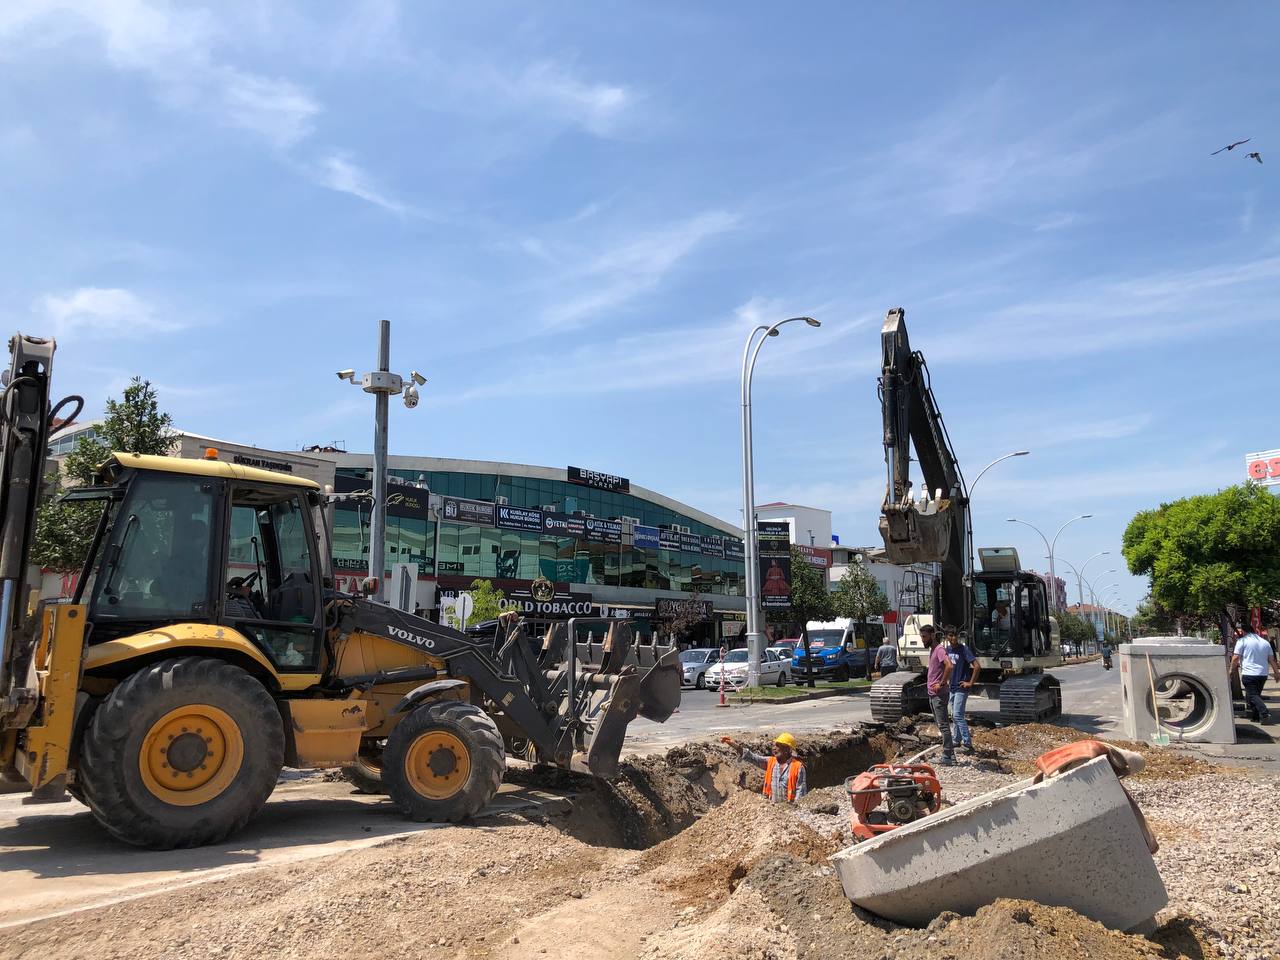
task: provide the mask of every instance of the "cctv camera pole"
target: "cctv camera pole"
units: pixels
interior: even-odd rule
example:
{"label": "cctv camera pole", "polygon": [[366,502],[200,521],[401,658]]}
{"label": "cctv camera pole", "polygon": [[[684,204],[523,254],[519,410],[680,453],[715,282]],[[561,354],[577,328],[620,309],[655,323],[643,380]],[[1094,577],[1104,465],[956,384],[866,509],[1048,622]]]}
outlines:
{"label": "cctv camera pole", "polygon": [[[375,419],[373,461],[373,507],[372,511],[369,566],[369,576],[377,579],[378,587],[375,598],[380,600],[385,596],[382,582],[385,577],[385,541],[386,519],[389,392],[385,388],[374,390],[375,396]],[[390,320],[380,320],[377,372],[385,376],[373,378],[375,384],[389,379],[385,375],[389,373],[390,336]]]}

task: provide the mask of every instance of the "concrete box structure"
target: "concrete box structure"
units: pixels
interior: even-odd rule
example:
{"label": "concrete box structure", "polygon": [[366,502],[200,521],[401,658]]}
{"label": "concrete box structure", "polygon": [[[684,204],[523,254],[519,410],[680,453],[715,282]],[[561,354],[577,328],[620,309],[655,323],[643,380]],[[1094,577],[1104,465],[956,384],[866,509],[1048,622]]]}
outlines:
{"label": "concrete box structure", "polygon": [[1148,929],[1156,912],[1168,903],[1167,894],[1128,798],[1106,757],[1100,757],[1057,777],[1037,783],[1027,780],[983,795],[841,851],[831,858],[849,899],[864,909],[899,923],[924,926],[944,910],[968,915],[999,898],[1021,898],[1069,908],[1117,930]]}
{"label": "concrete box structure", "polygon": [[[1147,741],[1157,734],[1167,734],[1171,740],[1187,742],[1235,744],[1236,740],[1231,693],[1224,650],[1221,646],[1207,642],[1174,643],[1161,638],[1153,644],[1144,640],[1121,645],[1119,649],[1125,736],[1131,740]],[[1156,690],[1153,704],[1152,690],[1153,682]]]}

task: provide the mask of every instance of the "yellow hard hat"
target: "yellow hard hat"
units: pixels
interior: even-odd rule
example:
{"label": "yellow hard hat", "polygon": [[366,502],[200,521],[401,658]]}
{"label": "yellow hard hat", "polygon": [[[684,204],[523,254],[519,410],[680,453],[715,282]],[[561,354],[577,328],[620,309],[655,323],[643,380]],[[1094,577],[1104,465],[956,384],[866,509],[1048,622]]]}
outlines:
{"label": "yellow hard hat", "polygon": [[792,734],[785,732],[780,734],[775,738],[774,743],[781,744],[790,748],[793,750],[796,748],[796,740]]}

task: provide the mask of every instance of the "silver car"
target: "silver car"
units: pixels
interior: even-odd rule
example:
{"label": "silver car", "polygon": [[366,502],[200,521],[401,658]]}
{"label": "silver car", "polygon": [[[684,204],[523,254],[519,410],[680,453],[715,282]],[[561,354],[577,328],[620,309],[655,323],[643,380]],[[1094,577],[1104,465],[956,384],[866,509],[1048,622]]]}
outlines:
{"label": "silver car", "polygon": [[706,671],[719,660],[719,650],[714,648],[695,648],[683,651],[680,655],[680,659],[682,671],[682,684],[700,689],[706,689]]}

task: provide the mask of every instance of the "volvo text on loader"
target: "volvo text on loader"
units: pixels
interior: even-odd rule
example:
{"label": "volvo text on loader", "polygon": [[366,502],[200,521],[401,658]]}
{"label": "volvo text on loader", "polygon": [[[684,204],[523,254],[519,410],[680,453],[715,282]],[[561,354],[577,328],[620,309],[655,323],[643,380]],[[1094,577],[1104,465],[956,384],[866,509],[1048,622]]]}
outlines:
{"label": "volvo text on loader", "polygon": [[627,622],[611,623],[602,642],[579,642],[573,623],[556,625],[536,648],[513,614],[484,636],[460,632],[331,587],[325,492],[308,480],[222,462],[114,452],[100,468],[95,485],[66,492],[65,500],[98,504],[101,516],[73,598],[38,602],[28,564],[52,415],[48,397],[54,342],[18,335],[10,343],[11,362],[0,408],[0,774],[29,783],[32,802],[60,800],[66,791],[84,802],[109,833],[129,843],[157,849],[215,843],[243,826],[269,798],[282,767],[344,766],[362,790],[385,790],[405,815],[417,820],[455,821],[478,813],[498,790],[508,753],[563,767],[581,764],[597,776],[614,776],[627,726],[637,715],[664,722],[680,703],[678,654],[670,648],[634,642]]}
{"label": "volvo text on loader", "polygon": [[[882,327],[882,370],[878,386],[883,416],[887,485],[880,524],[886,559],[895,564],[934,563],[939,571],[933,582],[932,614],[915,613],[906,618],[899,644],[902,669],[873,683],[871,694],[872,716],[886,723],[910,714],[929,711],[924,676],[928,653],[921,640],[920,628],[927,624],[952,625],[965,632],[979,665],[973,692],[999,698],[1001,722],[1030,722],[1060,715],[1062,707],[1059,681],[1044,671],[1062,664],[1058,626],[1050,614],[1044,579],[1032,572],[1022,570],[1014,548],[981,548],[981,572],[971,571],[972,532],[968,492],[931,387],[928,369],[922,353],[911,351],[902,307],[889,311]],[[921,497],[913,497],[909,473],[912,445],[923,476]]]}

